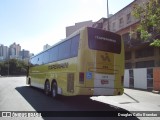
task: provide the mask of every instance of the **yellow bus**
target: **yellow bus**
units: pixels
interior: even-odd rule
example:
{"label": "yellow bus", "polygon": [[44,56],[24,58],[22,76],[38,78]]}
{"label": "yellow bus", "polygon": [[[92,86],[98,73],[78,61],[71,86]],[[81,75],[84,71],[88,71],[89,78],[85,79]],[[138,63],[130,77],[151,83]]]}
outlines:
{"label": "yellow bus", "polygon": [[87,95],[91,96],[98,95],[122,95],[124,91],[123,87],[124,69],[124,44],[122,39],[121,41],[121,36],[117,34],[107,31],[100,29],[89,27],[85,27],[75,32],[67,38],[54,45],[50,48],[32,57],[29,61],[29,68],[26,83],[32,86],[43,89],[47,95],[51,94],[54,99],[58,95],[70,96],[81,95]]}

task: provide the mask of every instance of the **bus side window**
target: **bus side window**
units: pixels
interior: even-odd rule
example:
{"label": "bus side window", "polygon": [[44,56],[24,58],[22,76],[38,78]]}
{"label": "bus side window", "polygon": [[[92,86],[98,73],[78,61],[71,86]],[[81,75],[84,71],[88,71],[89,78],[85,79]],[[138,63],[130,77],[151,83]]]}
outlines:
{"label": "bus side window", "polygon": [[35,58],[32,58],[30,61],[30,66],[35,66]]}
{"label": "bus side window", "polygon": [[66,41],[59,45],[59,55],[58,59],[60,60],[70,58],[70,50],[71,40],[67,40],[69,41]]}
{"label": "bus side window", "polygon": [[49,57],[49,62],[53,62],[58,60],[58,46],[51,48],[49,52],[50,58]]}
{"label": "bus side window", "polygon": [[43,54],[40,54],[38,58],[38,64],[41,65],[43,61]]}
{"label": "bus side window", "polygon": [[61,43],[58,47],[58,60],[60,60],[64,59],[64,55],[65,51],[64,47],[65,47],[64,43]]}
{"label": "bus side window", "polygon": [[80,35],[78,35],[72,38],[71,49],[71,57],[74,57],[78,55],[78,53],[79,41]]}
{"label": "bus side window", "polygon": [[43,62],[42,60],[42,64],[45,64],[49,62],[49,50],[48,50],[44,52],[42,58]]}
{"label": "bus side window", "polygon": [[71,40],[67,40],[69,41],[66,41],[65,48],[65,58],[70,58],[71,56],[71,48],[70,50],[71,46]]}

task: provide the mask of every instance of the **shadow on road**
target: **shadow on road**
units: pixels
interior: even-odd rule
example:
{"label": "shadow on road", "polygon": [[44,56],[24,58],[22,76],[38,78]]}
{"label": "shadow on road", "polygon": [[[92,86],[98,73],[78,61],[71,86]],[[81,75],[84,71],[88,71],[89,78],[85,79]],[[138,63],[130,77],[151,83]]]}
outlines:
{"label": "shadow on road", "polygon": [[[119,108],[115,106],[112,107],[108,104],[102,103],[97,101],[93,101],[90,97],[82,96],[78,96],[70,97],[60,96],[56,99],[51,98],[50,96],[46,96],[42,90],[28,86],[24,86],[20,87],[16,87],[16,89],[26,100],[36,111],[57,111],[73,111],[82,112],[87,111],[85,112],[94,111],[92,112],[96,114],[96,112],[98,113],[106,111],[106,113],[112,114],[113,113],[119,111],[121,111],[129,113],[129,111],[127,111],[121,108]],[[119,117],[122,119],[129,119],[138,120],[138,118],[134,117],[127,118],[123,117]],[[100,117],[98,115],[98,118],[94,117],[91,118],[93,119],[91,120],[104,119],[106,120],[106,118]],[[84,120],[87,119],[87,120],[91,119],[90,117],[82,117],[78,117]],[[49,118],[43,117],[43,119],[47,120],[51,118]],[[115,117],[114,119],[120,119]],[[78,120],[78,118],[75,119]],[[74,115],[74,112],[73,113]]]}

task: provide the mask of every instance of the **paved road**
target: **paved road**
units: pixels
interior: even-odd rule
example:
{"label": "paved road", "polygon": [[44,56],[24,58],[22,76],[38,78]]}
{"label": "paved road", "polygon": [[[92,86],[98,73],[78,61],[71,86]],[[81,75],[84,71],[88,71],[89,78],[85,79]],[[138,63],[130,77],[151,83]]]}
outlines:
{"label": "paved road", "polygon": [[[53,99],[49,96],[47,96],[42,92],[44,91],[34,88],[30,87],[25,84],[25,77],[8,77],[10,78],[1,77],[0,80],[0,111],[126,111],[124,112],[134,111],[139,110],[137,111],[155,110],[159,110],[160,112],[160,95],[155,94],[148,92],[125,89],[125,94],[121,96],[108,96],[90,97],[92,98],[86,97],[62,97],[62,96],[58,99]],[[99,118],[93,117],[80,117],[76,118],[70,117],[64,118],[58,117],[54,117],[54,119],[69,119],[67,120],[73,119],[80,120],[78,119],[89,120],[104,120],[102,119],[106,120],[108,118],[100,117]],[[125,119],[132,119],[136,120],[140,119],[136,117],[126,117]],[[37,120],[41,119],[47,120],[53,118],[44,117],[42,118],[36,118]],[[117,118],[111,118],[114,119],[124,119],[124,118],[125,117],[121,117]],[[20,118],[23,119],[31,119],[29,118]],[[153,119],[158,119],[154,117]],[[141,117],[140,117],[141,120],[143,118]]]}
{"label": "paved road", "polygon": [[[129,89],[125,88],[124,93],[122,96],[104,96],[92,97],[90,98],[96,101],[99,101],[103,103],[105,103],[116,108],[116,107],[121,108],[122,108],[133,113],[135,112],[138,113],[137,118],[143,120],[160,120],[160,98],[160,94],[155,94],[151,92],[143,91],[139,90]],[[159,117],[141,117],[141,116],[143,113],[148,114],[154,113],[158,115]]]}

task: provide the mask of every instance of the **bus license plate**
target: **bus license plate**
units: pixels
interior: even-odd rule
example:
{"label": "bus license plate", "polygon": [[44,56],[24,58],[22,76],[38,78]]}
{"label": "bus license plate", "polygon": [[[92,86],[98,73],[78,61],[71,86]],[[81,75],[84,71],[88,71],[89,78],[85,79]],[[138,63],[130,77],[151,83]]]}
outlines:
{"label": "bus license plate", "polygon": [[109,80],[101,80],[101,83],[102,85],[110,83],[107,81]]}

